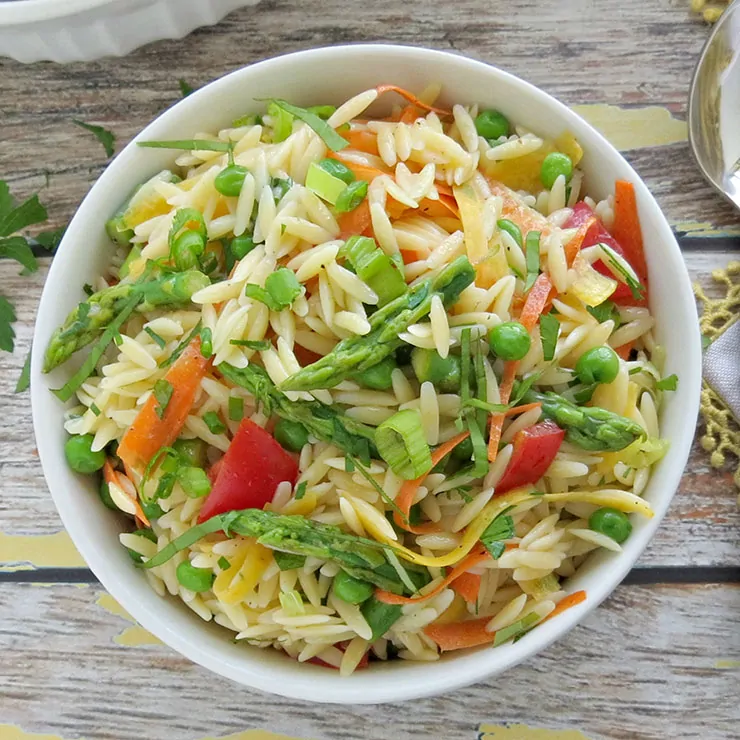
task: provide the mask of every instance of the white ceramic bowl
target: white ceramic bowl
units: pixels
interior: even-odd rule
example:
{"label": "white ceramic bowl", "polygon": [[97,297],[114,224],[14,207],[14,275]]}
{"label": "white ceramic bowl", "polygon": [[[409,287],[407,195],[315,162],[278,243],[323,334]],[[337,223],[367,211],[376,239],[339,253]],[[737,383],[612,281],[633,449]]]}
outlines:
{"label": "white ceramic bowl", "polygon": [[47,60],[57,62],[89,61],[107,56],[122,56],[147,43],[164,39],[182,38],[197,27],[215,24],[229,12],[240,6],[256,4],[256,0],[129,0],[0,0],[0,56],[8,56],[25,63]]}
{"label": "white ceramic bowl", "polygon": [[59,513],[76,546],[104,586],[140,624],[187,657],[216,672],[256,689],[316,702],[371,703],[403,700],[439,694],[489,677],[534,655],[573,627],[606,598],[628,572],[653,535],[674,494],[689,453],[699,402],[701,355],[697,316],[689,278],[673,234],[653,197],[632,168],[604,138],[568,108],[535,87],[488,65],[448,53],[399,46],[361,45],[317,49],[268,60],[237,71],[207,85],[162,114],[137,139],[176,139],[227,126],[234,117],[260,109],[254,98],[280,97],[301,105],[340,102],[359,91],[386,81],[417,91],[433,80],[442,83],[447,100],[499,108],[508,118],[549,137],[571,130],[583,146],[587,192],[598,199],[611,193],[618,177],[635,183],[650,272],[650,301],[657,323],[656,336],[667,352],[666,372],[680,375],[678,391],[667,394],[661,415],[662,433],[671,440],[671,450],[656,468],[645,493],[657,515],[651,520],[633,516],[634,530],[620,555],[605,551],[590,559],[568,584],[568,590],[586,589],[587,601],[538,627],[518,643],[448,654],[438,663],[387,662],[342,679],[338,672],[290,660],[278,652],[232,644],[230,631],[203,622],[175,598],[159,598],[150,588],[141,571],[136,570],[116,537],[124,523],[101,505],[91,478],[74,475],[64,461],[63,407],[48,390],[60,386],[68,374],[59,370],[51,377],[40,374],[42,351],[55,327],[83,295],[82,286],[105,269],[111,249],[104,232],[104,218],[115,211],[134,186],[173,162],[174,153],[128,145],[106,170],[88,194],[71,223],[51,267],[39,309],[31,373],[34,426],[44,472]]}

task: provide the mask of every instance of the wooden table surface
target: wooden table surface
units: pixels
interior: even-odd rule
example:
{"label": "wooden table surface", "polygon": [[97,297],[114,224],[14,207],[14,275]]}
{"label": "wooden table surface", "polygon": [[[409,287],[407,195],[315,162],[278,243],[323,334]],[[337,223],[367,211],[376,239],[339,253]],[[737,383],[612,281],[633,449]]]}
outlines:
{"label": "wooden table surface", "polygon": [[[442,697],[400,705],[345,707],[314,705],[251,692],[186,661],[136,625],[98,585],[62,530],[35,452],[28,394],[12,393],[29,345],[36,307],[50,259],[43,256],[38,274],[18,278],[16,264],[0,261],[0,290],[17,305],[16,354],[0,356],[0,738],[241,738],[364,738],[499,740],[561,738],[731,738],[740,736],[740,519],[731,472],[711,469],[706,453],[696,444],[676,498],[658,534],[625,582],[584,624],[539,656],[489,682]],[[689,17],[688,0],[577,0],[566,3],[526,0],[508,4],[468,0],[443,4],[430,1],[264,0],[256,7],[236,11],[214,28],[200,30],[181,41],[152,44],[124,58],[67,66],[0,62],[0,174],[20,198],[38,190],[55,227],[64,224],[106,164],[101,146],[70,122],[71,117],[105,125],[117,134],[119,148],[145,124],[179,98],[178,77],[196,87],[235,68],[269,56],[322,45],[373,40],[421,45],[471,56],[506,68],[559,97],[604,130],[646,180],[676,230],[692,277],[715,294],[710,271],[740,257],[740,219],[701,179],[686,144],[685,107],[692,68],[708,29]]]}

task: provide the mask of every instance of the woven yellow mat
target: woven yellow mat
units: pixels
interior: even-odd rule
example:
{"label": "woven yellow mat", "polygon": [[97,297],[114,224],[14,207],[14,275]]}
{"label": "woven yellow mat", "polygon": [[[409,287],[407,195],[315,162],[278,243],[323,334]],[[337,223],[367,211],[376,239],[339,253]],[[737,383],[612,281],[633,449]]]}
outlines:
{"label": "woven yellow mat", "polygon": [[701,17],[705,22],[710,23],[716,22],[729,4],[730,0],[690,0],[691,11]]}
{"label": "woven yellow mat", "polygon": [[[710,453],[710,464],[716,468],[725,467],[729,455],[735,464],[734,482],[740,489],[740,425],[729,409],[714,390],[704,381],[701,397],[701,411],[706,427],[700,442],[704,450]],[[695,295],[702,305],[702,315],[700,319],[701,332],[709,341],[714,341],[727,329],[738,320],[740,313],[740,261],[731,261],[724,270],[720,269],[712,271],[712,277],[722,288],[725,296],[714,299],[707,297],[699,284],[694,285]]]}

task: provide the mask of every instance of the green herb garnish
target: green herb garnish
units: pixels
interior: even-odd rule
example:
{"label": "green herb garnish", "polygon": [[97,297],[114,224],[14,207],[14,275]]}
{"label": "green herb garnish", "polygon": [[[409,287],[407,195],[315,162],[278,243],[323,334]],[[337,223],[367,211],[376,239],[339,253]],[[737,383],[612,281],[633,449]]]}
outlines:
{"label": "green herb garnish", "polygon": [[224,433],[226,431],[226,427],[218,415],[216,411],[211,411],[203,414],[202,418],[211,433],[216,435]]}
{"label": "green herb garnish", "polygon": [[144,330],[161,349],[164,349],[166,345],[166,340],[157,333],[149,327],[144,327]]}
{"label": "green herb garnish", "polygon": [[656,389],[663,391],[676,391],[678,384],[678,378],[675,373],[660,380],[656,384]]}
{"label": "green herb garnish", "polygon": [[174,389],[171,383],[165,379],[160,379],[154,384],[153,393],[158,405],[155,407],[155,411],[158,417],[162,419],[165,413],[174,391]]}
{"label": "green herb garnish", "polygon": [[309,126],[319,135],[327,146],[333,151],[340,151],[349,145],[349,142],[341,136],[319,116],[303,108],[298,107],[280,99],[272,99],[272,103],[294,117],[305,122]]}
{"label": "green herb garnish", "polygon": [[72,119],[72,122],[76,125],[92,133],[104,147],[107,157],[112,157],[114,153],[115,142],[116,138],[112,132],[101,126],[86,123],[77,119]]}
{"label": "green herb garnish", "polygon": [[550,362],[554,357],[560,328],[560,324],[557,318],[550,313],[540,317],[540,336],[542,345],[544,361]]}

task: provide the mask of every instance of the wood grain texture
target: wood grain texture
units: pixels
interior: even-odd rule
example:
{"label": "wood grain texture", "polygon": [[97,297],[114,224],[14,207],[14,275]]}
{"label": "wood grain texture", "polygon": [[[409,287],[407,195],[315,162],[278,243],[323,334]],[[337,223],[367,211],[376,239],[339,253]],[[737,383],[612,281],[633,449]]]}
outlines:
{"label": "wood grain texture", "polygon": [[[0,282],[15,303],[18,313],[18,348],[15,355],[0,354],[0,405],[9,412],[0,418],[0,459],[3,495],[0,499],[0,532],[16,535],[47,535],[61,530],[61,525],[48,492],[35,451],[31,419],[29,394],[16,395],[13,391],[30,339],[30,329],[49,259],[44,257],[39,273],[30,278],[16,276],[17,268],[6,261],[0,261]],[[639,567],[664,566],[719,566],[740,565],[740,517],[731,470],[717,471],[710,467],[707,455],[696,442],[679,490],[666,518],[639,563]],[[704,251],[689,251],[684,255],[693,278],[701,283],[710,294],[716,294],[717,289],[711,278],[711,271],[724,265],[733,255],[708,249]]]}
{"label": "wood grain texture", "polygon": [[97,587],[10,585],[0,585],[0,718],[36,732],[53,732],[65,738],[111,738],[115,740],[186,740],[256,728],[319,740],[374,740],[404,738],[419,740],[474,740],[478,723],[520,722],[532,727],[575,728],[592,740],[638,738],[659,740],[698,737],[721,740],[736,736],[738,667],[740,655],[740,635],[727,616],[740,609],[740,586],[622,587],[580,626],[541,655],[491,681],[436,698],[399,705],[346,707],[313,705],[251,692],[186,661],[161,644],[123,647],[113,641],[130,623],[95,604],[101,593]]}

